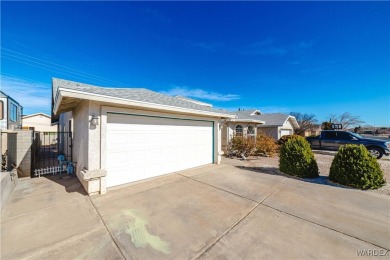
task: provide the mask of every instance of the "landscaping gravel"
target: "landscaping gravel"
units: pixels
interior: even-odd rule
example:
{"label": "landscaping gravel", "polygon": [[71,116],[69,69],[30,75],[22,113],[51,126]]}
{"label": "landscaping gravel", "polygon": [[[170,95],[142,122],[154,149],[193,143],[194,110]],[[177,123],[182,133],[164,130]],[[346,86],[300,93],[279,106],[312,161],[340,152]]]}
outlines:
{"label": "landscaping gravel", "polygon": [[[323,154],[315,153],[315,155],[319,169],[320,175],[318,178],[310,179],[304,179],[290,176],[285,174],[279,170],[279,156],[271,157],[249,157],[245,160],[239,159],[244,165],[246,167],[252,168],[252,169],[269,174],[282,175],[291,178],[299,179],[304,181],[309,182],[327,185],[336,186],[347,188],[352,188],[337,184],[332,182],[328,179],[330,167],[333,159],[335,155]],[[389,156],[384,156],[383,158],[378,160],[387,182],[385,185],[378,189],[374,190],[368,190],[365,192],[373,192],[385,195],[390,196],[390,161]]]}

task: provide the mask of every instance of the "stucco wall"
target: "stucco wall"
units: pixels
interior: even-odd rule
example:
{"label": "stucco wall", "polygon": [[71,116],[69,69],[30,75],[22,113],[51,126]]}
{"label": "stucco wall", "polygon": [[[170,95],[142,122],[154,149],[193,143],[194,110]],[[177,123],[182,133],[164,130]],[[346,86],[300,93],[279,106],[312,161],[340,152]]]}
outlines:
{"label": "stucco wall", "polygon": [[12,168],[11,164],[18,167],[18,177],[31,177],[31,159],[32,139],[33,141],[32,135],[32,131],[17,131],[13,133],[8,133],[7,140],[8,138],[8,153],[7,162],[8,170],[11,170]]}
{"label": "stucco wall", "polygon": [[[101,158],[100,160],[101,152],[101,126],[102,128],[101,121],[101,104],[98,102],[89,101],[88,118],[88,134],[89,138],[88,147],[89,154],[88,155],[88,170],[95,169],[101,169]],[[99,123],[96,127],[91,125],[90,123],[94,115],[99,117]]]}
{"label": "stucco wall", "polygon": [[272,137],[276,140],[280,139],[279,138],[279,127],[262,127],[258,128],[259,133],[260,131],[265,134]]}
{"label": "stucco wall", "polygon": [[2,131],[3,130],[0,130],[1,134],[1,154],[4,155],[7,149],[7,133]]}
{"label": "stucco wall", "polygon": [[84,168],[89,168],[89,164],[91,161],[88,156],[90,151],[91,151],[88,146],[90,137],[89,136],[89,101],[81,101],[76,107],[73,111],[72,129],[73,139],[73,145],[72,149],[73,155],[73,161],[77,162],[76,167],[76,171],[79,172]]}
{"label": "stucco wall", "polygon": [[34,127],[35,132],[36,131],[49,132],[56,132],[57,130],[57,126],[55,125],[51,126],[51,118],[43,115],[36,115],[34,116],[29,117],[25,118],[22,118],[22,123],[23,127]]}

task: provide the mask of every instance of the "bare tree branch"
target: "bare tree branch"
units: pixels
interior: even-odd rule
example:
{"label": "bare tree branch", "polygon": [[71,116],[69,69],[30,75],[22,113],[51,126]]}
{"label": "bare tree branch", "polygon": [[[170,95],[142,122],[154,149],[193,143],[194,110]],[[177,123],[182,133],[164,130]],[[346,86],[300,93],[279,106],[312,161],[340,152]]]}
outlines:
{"label": "bare tree branch", "polygon": [[351,127],[357,126],[363,123],[366,123],[362,120],[361,120],[359,116],[354,116],[350,113],[349,112],[345,112],[339,115],[337,114],[334,114],[330,115],[331,121],[332,123],[341,124],[342,124],[343,128],[343,129],[347,129]]}
{"label": "bare tree branch", "polygon": [[305,131],[314,129],[314,128],[318,127],[318,120],[317,120],[315,115],[313,114],[304,113],[296,112],[291,112],[290,115],[294,116],[296,119],[299,125],[299,127],[294,129],[295,133],[299,135],[305,134],[304,133]]}

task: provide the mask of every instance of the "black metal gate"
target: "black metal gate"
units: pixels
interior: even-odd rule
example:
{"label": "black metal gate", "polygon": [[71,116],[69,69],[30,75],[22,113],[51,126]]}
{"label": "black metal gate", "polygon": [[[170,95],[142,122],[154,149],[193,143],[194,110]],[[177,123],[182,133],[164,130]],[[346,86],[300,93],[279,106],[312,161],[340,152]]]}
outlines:
{"label": "black metal gate", "polygon": [[72,132],[34,132],[33,137],[34,139],[32,147],[32,177],[34,177],[34,173],[35,169],[39,169],[57,166],[59,165],[58,156],[62,154],[65,156],[65,160],[69,161],[73,161],[72,154],[72,147],[73,143],[72,136]]}

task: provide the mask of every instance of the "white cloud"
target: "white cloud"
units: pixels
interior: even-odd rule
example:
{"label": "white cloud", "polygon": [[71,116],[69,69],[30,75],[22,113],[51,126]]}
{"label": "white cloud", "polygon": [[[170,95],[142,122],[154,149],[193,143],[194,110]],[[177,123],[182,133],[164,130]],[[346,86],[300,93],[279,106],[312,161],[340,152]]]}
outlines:
{"label": "white cloud", "polygon": [[40,112],[50,114],[51,106],[51,88],[50,84],[26,80],[20,78],[1,75],[1,89],[3,92],[11,97],[23,106],[24,114],[28,114]]}
{"label": "white cloud", "polygon": [[173,96],[178,96],[176,95],[182,96],[196,98],[207,100],[218,101],[227,101],[236,100],[240,98],[240,96],[235,94],[224,94],[213,92],[206,91],[201,89],[191,89],[187,87],[175,87],[167,91],[161,91],[161,94],[162,93]]}

